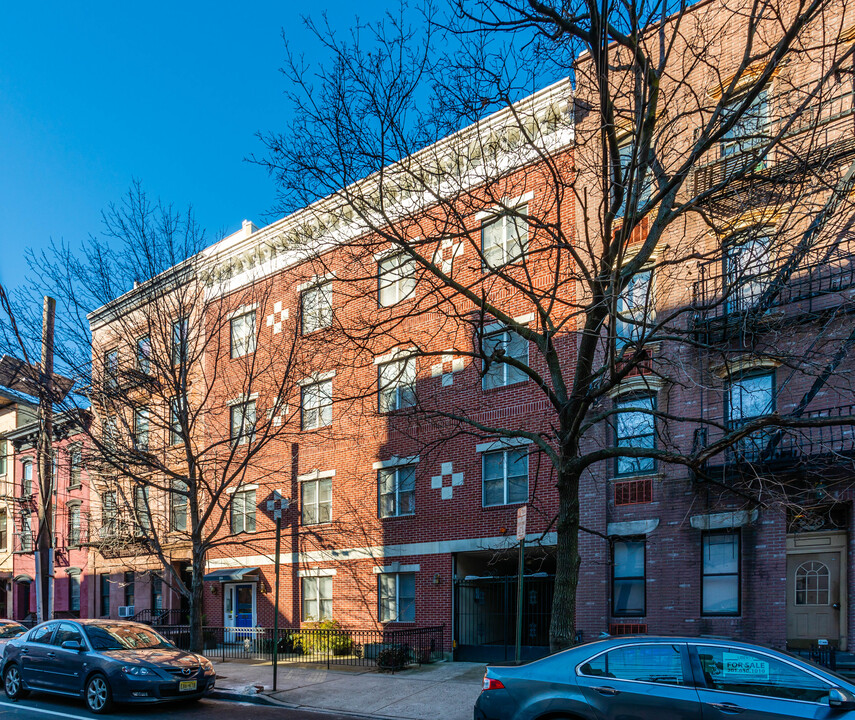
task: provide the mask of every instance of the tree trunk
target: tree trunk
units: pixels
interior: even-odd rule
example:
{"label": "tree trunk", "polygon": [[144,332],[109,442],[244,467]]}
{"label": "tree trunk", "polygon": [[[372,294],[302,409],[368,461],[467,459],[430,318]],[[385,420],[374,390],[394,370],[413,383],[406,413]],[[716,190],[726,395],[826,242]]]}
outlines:
{"label": "tree trunk", "polygon": [[579,515],[579,474],[575,471],[564,469],[559,471],[558,481],[559,507],[557,525],[557,547],[556,572],[550,628],[550,651],[556,652],[575,644],[575,626],[576,598],[580,561],[578,541],[580,520]]}
{"label": "tree trunk", "polygon": [[190,634],[190,651],[201,653],[204,649],[203,644],[203,610],[204,572],[205,568],[204,557],[199,557],[199,553],[193,552],[191,597],[189,612]]}

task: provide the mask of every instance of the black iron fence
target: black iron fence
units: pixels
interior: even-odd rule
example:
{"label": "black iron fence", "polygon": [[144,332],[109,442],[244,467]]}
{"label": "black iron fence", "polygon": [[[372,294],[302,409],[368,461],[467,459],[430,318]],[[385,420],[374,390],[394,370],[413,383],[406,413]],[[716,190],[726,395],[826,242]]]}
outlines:
{"label": "black iron fence", "polygon": [[155,609],[147,608],[135,614],[133,618],[134,622],[140,622],[156,626],[176,626],[188,624],[188,612],[177,609]]}
{"label": "black iron fence", "polygon": [[[389,629],[314,628],[298,627],[280,628],[275,644],[273,628],[215,627],[206,625],[203,629],[203,653],[211,659],[224,661],[231,660],[271,661],[276,647],[277,662],[281,664],[317,663],[328,666],[338,665],[373,667],[392,671],[414,664],[422,664],[434,662],[442,658],[444,649],[444,626],[417,628]],[[190,649],[190,629],[188,625],[156,626],[157,631],[181,649]]]}

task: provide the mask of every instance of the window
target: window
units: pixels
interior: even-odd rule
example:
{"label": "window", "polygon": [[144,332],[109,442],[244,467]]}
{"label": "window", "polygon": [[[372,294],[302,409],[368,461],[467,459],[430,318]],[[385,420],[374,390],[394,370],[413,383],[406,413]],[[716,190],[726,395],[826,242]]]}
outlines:
{"label": "window", "polygon": [[149,418],[150,414],[148,408],[141,408],[135,411],[134,426],[136,449],[141,452],[147,452],[149,448]]}
{"label": "window", "polygon": [[660,644],[644,644],[623,646],[597,656],[580,666],[579,671],[582,675],[650,683],[673,685],[682,685],[686,684],[683,674],[683,666],[680,645]]}
{"label": "window", "polygon": [[81,486],[82,459],[82,446],[79,444],[75,444],[70,447],[69,456],[70,454],[70,468],[69,487],[77,487]]}
{"label": "window", "polygon": [[100,617],[106,617],[110,615],[110,578],[109,574],[102,574],[99,576],[100,596]]}
{"label": "window", "polygon": [[109,491],[102,494],[101,498],[102,502],[102,525],[101,532],[103,537],[111,537],[116,535],[118,528],[118,511],[115,491]]}
{"label": "window", "polygon": [[[734,430],[755,419],[773,413],[775,409],[775,376],[774,372],[733,377],[728,383],[726,400],[727,424],[728,429]],[[738,441],[732,449],[743,461],[755,461],[764,457],[770,440],[776,431],[773,427],[756,431]]]}
{"label": "window", "polygon": [[175,397],[170,400],[170,445],[179,445],[183,440],[183,433],[181,419],[181,413],[187,413],[188,409],[186,405],[186,399],[183,403],[181,398]]}
{"label": "window", "polygon": [[615,325],[616,346],[620,348],[627,344],[638,344],[645,334],[649,323],[653,320],[653,304],[651,292],[651,271],[644,271],[634,275],[617,299]]}
{"label": "window", "polygon": [[81,527],[80,529],[81,511],[79,505],[68,506],[68,542],[69,546],[76,546],[80,545],[81,535],[80,536]]}
{"label": "window", "polygon": [[740,611],[740,535],[736,532],[719,532],[717,533],[705,533],[702,538],[702,614],[707,615],[738,615]]}
{"label": "window", "polygon": [[151,608],[156,611],[160,611],[163,610],[163,584],[162,577],[158,574],[153,574],[151,578]]}
{"label": "window", "polygon": [[321,381],[303,386],[301,390],[301,425],[303,430],[314,429],[330,425],[332,418],[332,380]]}
{"label": "window", "polygon": [[[739,648],[697,645],[697,650],[706,683],[710,689],[727,692],[819,703],[828,697],[830,686],[819,678],[772,656]],[[733,698],[734,703],[739,704],[738,698]],[[818,714],[824,715],[827,711],[827,701],[826,710]]]}
{"label": "window", "polygon": [[379,287],[379,304],[383,307],[389,307],[413,295],[416,283],[415,274],[416,268],[415,261],[405,253],[397,253],[380,261],[378,265]]}
{"label": "window", "polygon": [[22,493],[25,497],[33,494],[33,464],[30,460],[23,464],[22,471]]}
{"label": "window", "polygon": [[136,344],[136,366],[138,371],[145,374],[149,374],[151,369],[151,343],[150,336],[144,336],[137,339]]}
{"label": "window", "polygon": [[[623,188],[623,199],[621,205],[617,210],[616,217],[623,218],[628,207],[634,211],[643,208],[648,202],[652,194],[654,180],[652,170],[648,168],[642,181],[640,193],[636,201],[631,196],[638,186],[639,174],[645,164],[640,157],[635,157],[635,146],[631,141],[619,146],[619,155],[621,174],[614,184]],[[631,181],[631,185],[626,184]]]}
{"label": "window", "polygon": [[189,497],[185,494],[188,490],[188,486],[185,482],[178,480],[173,482],[172,491],[170,494],[171,504],[171,529],[176,532],[186,532],[188,528],[188,507]]}
{"label": "window", "polygon": [[528,501],[528,452],[524,450],[504,450],[500,451],[483,453],[482,464],[483,506],[490,506],[517,503],[524,503]]}
{"label": "window", "polygon": [[24,552],[30,552],[33,548],[33,537],[31,527],[31,520],[29,514],[23,514],[21,517],[21,525],[20,550]]}
{"label": "window", "polygon": [[414,356],[378,365],[378,379],[379,389],[378,408],[381,413],[412,407],[415,403],[416,361]]}
{"label": "window", "polygon": [[231,358],[238,358],[254,352],[256,348],[256,312],[252,311],[231,319],[230,324],[231,350]]}
{"label": "window", "polygon": [[415,573],[384,573],[378,575],[379,599],[379,614],[381,622],[415,622]]}
{"label": "window", "polygon": [[152,530],[152,519],[150,511],[149,498],[149,487],[139,486],[134,489],[134,505],[137,527],[141,532],[146,532]]}
{"label": "window", "polygon": [[527,246],[528,234],[528,226],[526,216],[527,209],[525,205],[515,210],[515,215],[503,214],[483,224],[481,229],[482,243],[482,252],[486,268],[496,268],[506,264],[520,260]]}
{"label": "window", "polygon": [[256,489],[235,492],[232,497],[231,510],[231,528],[233,533],[251,532],[255,532],[256,526]]}
{"label": "window", "polygon": [[332,325],[332,282],[326,282],[314,286],[302,292],[301,297],[301,331],[304,335]]}
{"label": "window", "polygon": [[5,509],[0,509],[0,550],[8,550],[8,529],[7,525],[8,521],[7,513]]}
{"label": "window", "polygon": [[[655,399],[651,396],[631,396],[618,399],[615,403],[615,409],[619,411],[614,420],[616,447],[621,448],[630,448],[651,449],[655,448],[655,420],[652,413],[655,409]],[[620,476],[635,475],[655,471],[655,460],[650,457],[616,457],[616,473]]]}
{"label": "window", "polygon": [[[725,158],[757,148],[764,143],[764,133],[766,133],[769,120],[769,114],[767,94],[764,90],[753,100],[743,114],[723,136],[721,142],[721,155]],[[740,97],[722,108],[721,122],[725,123],[734,115],[745,99]]]}
{"label": "window", "polygon": [[104,383],[106,388],[116,388],[118,377],[118,350],[114,349],[104,353]]}
{"label": "window", "polygon": [[245,444],[251,442],[254,436],[254,432],[256,420],[256,403],[255,400],[230,406],[230,425],[231,439],[239,444]]}
{"label": "window", "polygon": [[415,466],[405,466],[394,468],[378,470],[379,502],[380,517],[391,517],[414,514],[415,474]]}
{"label": "window", "polygon": [[173,366],[185,365],[187,361],[189,324],[187,318],[183,318],[173,322],[172,335],[172,345],[171,356]]}
{"label": "window", "polygon": [[617,616],[645,616],[645,540],[623,540],[613,542],[612,615]]}
{"label": "window", "polygon": [[512,359],[518,361],[524,365],[528,365],[529,359],[529,342],[511,330],[502,330],[483,335],[482,348],[485,358],[485,365],[490,364],[483,375],[482,388],[486,390],[506,386],[526,380],[528,376],[523,370],[496,358],[490,359],[494,355]]}
{"label": "window", "polygon": [[76,575],[69,575],[68,581],[69,583],[69,610],[73,612],[80,612],[80,578]]}
{"label": "window", "polygon": [[756,307],[771,282],[772,274],[770,259],[771,237],[762,235],[730,239],[724,249],[726,308],[727,313],[742,312]]}
{"label": "window", "polygon": [[322,577],[302,577],[302,620],[306,622],[326,620],[332,619],[332,578],[328,576]]}
{"label": "window", "polygon": [[54,630],[57,626],[57,623],[51,623],[49,624],[35,629],[27,636],[27,641],[36,643],[49,644]]}
{"label": "window", "polygon": [[0,475],[7,475],[7,441],[0,439]]}
{"label": "window", "polygon": [[[85,646],[80,630],[72,624],[63,622],[59,624],[58,628],[54,634],[51,644],[60,648],[64,642],[73,641],[79,642],[81,646]],[[71,596],[71,592],[73,592],[73,580],[77,580],[78,596],[78,604],[77,608],[68,608],[71,610],[79,610],[79,579],[75,572],[69,576],[70,598],[70,606],[72,601]]]}
{"label": "window", "polygon": [[302,525],[308,525],[326,523],[331,522],[332,486],[332,478],[321,478],[314,480],[306,480],[301,483],[302,505]]}
{"label": "window", "polygon": [[124,606],[134,606],[135,594],[135,575],[133,571],[126,571],[123,578],[124,590]]}
{"label": "window", "polygon": [[109,448],[114,448],[119,438],[118,427],[115,417],[111,416],[103,418],[102,425],[102,441],[105,446]]}
{"label": "window", "polygon": [[798,567],[795,574],[795,605],[826,606],[830,604],[830,572],[828,566],[818,561],[808,561]]}

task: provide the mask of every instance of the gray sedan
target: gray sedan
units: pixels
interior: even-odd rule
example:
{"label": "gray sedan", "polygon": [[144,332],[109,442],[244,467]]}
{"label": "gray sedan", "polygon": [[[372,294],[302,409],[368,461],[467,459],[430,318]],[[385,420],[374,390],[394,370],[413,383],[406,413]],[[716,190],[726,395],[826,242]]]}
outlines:
{"label": "gray sedan", "polygon": [[607,639],[588,643],[519,667],[488,666],[474,712],[474,720],[665,720],[751,720],[816,719],[855,720],[855,685],[840,676],[787,654],[745,643],[695,638],[663,638],[638,636]]}
{"label": "gray sedan", "polygon": [[179,699],[197,699],[214,689],[215,674],[212,664],[202,656],[180,650],[149,627],[139,623],[104,620],[64,620],[41,623],[23,635],[8,642],[2,660],[2,677],[7,698],[14,699],[26,697],[31,690],[82,698],[92,713],[107,713],[115,702],[148,704]]}

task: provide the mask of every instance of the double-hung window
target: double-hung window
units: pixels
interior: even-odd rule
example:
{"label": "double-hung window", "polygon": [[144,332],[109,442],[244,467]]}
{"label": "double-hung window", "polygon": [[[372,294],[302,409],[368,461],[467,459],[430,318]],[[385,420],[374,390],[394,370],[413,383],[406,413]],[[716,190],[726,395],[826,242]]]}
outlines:
{"label": "double-hung window", "polygon": [[80,545],[81,537],[81,511],[79,505],[68,506],[68,542],[69,546],[76,546]]}
{"label": "double-hung window", "polygon": [[249,489],[235,492],[232,496],[231,509],[231,525],[232,533],[255,532],[256,526],[256,489]]}
{"label": "double-hung window", "polygon": [[142,532],[149,532],[152,528],[152,519],[149,498],[149,488],[146,486],[139,486],[134,489],[134,505],[137,527]]}
{"label": "double-hung window", "polygon": [[127,606],[134,606],[135,602],[135,573],[132,571],[126,571],[123,576],[124,594],[124,604]]}
{"label": "double-hung window", "polygon": [[301,426],[303,430],[310,430],[330,425],[332,420],[332,379],[304,385],[301,389]]}
{"label": "double-hung window", "polygon": [[117,386],[118,378],[118,350],[114,349],[104,353],[104,387],[111,390]]}
{"label": "double-hung window", "polygon": [[150,336],[147,335],[136,339],[136,366],[138,371],[146,375],[150,373],[151,369],[151,343]]}
{"label": "double-hung window", "polygon": [[171,506],[171,529],[175,532],[186,532],[188,529],[188,511],[189,499],[187,495],[188,487],[184,481],[177,480],[173,482],[172,490],[170,494]]}
{"label": "double-hung window", "polygon": [[301,332],[305,335],[320,329],[328,327],[332,324],[332,282],[325,282],[313,286],[303,291],[301,295]]}
{"label": "double-hung window", "polygon": [[332,478],[317,478],[319,479],[301,481],[301,496],[302,524],[307,525],[327,523],[331,522],[332,488]]}
{"label": "double-hung window", "polygon": [[764,293],[771,283],[772,275],[770,260],[771,237],[767,232],[732,237],[726,243],[724,251],[724,262],[726,309],[728,313],[742,312],[756,307]]}
{"label": "double-hung window", "polygon": [[231,319],[230,324],[230,332],[231,358],[238,358],[254,352],[256,348],[256,313],[255,310],[245,313]]}
{"label": "double-hung window", "polygon": [[[651,396],[635,396],[621,397],[615,403],[616,414],[614,419],[615,441],[618,449],[632,449],[651,450],[655,448],[655,421],[653,413],[655,409],[655,398]],[[633,456],[617,456],[616,461],[616,474],[620,477],[654,472],[656,464],[652,457]]]}
{"label": "double-hung window", "polygon": [[32,495],[34,491],[33,488],[33,461],[26,461],[22,467],[22,495],[25,497]]}
{"label": "double-hung window", "polygon": [[397,253],[379,261],[378,266],[379,294],[379,305],[383,307],[390,307],[411,296],[415,292],[416,279],[415,275],[416,269],[415,261],[405,253]]}
{"label": "double-hung window", "polygon": [[402,409],[415,405],[416,359],[411,356],[378,365],[378,381],[379,389],[378,406],[381,413]]}
{"label": "double-hung window", "polygon": [[7,475],[7,441],[0,439],[0,475]]}
{"label": "double-hung window", "polygon": [[151,577],[150,585],[151,589],[151,601],[150,605],[153,611],[163,611],[163,581],[161,575],[154,573]]}
{"label": "double-hung window", "polygon": [[481,229],[482,254],[487,268],[497,268],[507,264],[520,261],[527,247],[528,237],[527,206],[520,206],[512,213],[504,213],[484,223]]}
{"label": "double-hung window", "polygon": [[178,445],[182,443],[183,439],[183,434],[181,418],[181,413],[188,413],[186,398],[179,397],[175,397],[170,400],[170,428],[169,432],[170,438],[170,445]]}
{"label": "double-hung window", "polygon": [[179,366],[187,363],[189,322],[187,318],[182,318],[173,322],[172,331],[172,340],[171,357],[173,366]]}
{"label": "double-hung window", "polygon": [[332,577],[328,576],[302,578],[302,618],[303,622],[319,621],[332,619]]}
{"label": "double-hung window", "polygon": [[33,537],[31,525],[31,519],[29,514],[23,514],[21,517],[21,524],[20,547],[21,551],[28,552],[32,551],[33,547]]}
{"label": "double-hung window", "polygon": [[[721,142],[721,155],[725,158],[755,149],[763,144],[768,136],[769,108],[767,92],[764,90],[754,99],[741,116],[723,136]],[[744,102],[744,98],[739,98],[725,106],[722,110],[721,120],[724,124],[734,115]]]}
{"label": "double-hung window", "polygon": [[150,413],[148,408],[140,408],[135,411],[134,424],[134,429],[136,448],[138,451],[147,452],[149,448],[149,421]]}
{"label": "double-hung window", "polygon": [[[726,408],[728,429],[732,431],[756,419],[773,413],[775,409],[775,372],[745,375],[730,379],[727,389]],[[737,441],[733,449],[740,459],[749,462],[763,459],[775,430],[771,429],[761,429]]]}
{"label": "double-hung window", "polygon": [[702,537],[702,614],[707,615],[738,615],[740,611],[740,535],[737,531],[704,533]]}
{"label": "double-hung window", "polygon": [[507,386],[526,380],[528,376],[525,371],[506,360],[513,360],[528,366],[529,358],[529,342],[516,333],[507,329],[501,329],[496,331],[487,333],[483,337],[482,348],[485,358],[484,362],[487,367],[482,380],[482,389],[487,390]]}
{"label": "double-hung window", "polygon": [[415,622],[415,573],[380,573],[378,579],[379,617],[381,622]]}
{"label": "double-hung window", "polygon": [[[627,142],[619,147],[620,171],[620,176],[615,179],[615,185],[623,189],[623,199],[617,211],[616,217],[621,218],[626,215],[627,208],[631,207],[633,214],[645,206],[652,195],[654,180],[652,170],[648,167],[646,168],[642,158],[636,155],[635,146],[632,142]],[[639,176],[644,170],[644,175],[640,183],[640,192],[636,198],[631,197],[639,186]]]}
{"label": "double-hung window", "polygon": [[616,616],[645,616],[645,540],[618,540],[613,543],[612,614]]}
{"label": "double-hung window", "polygon": [[69,583],[69,610],[72,612],[80,612],[80,590],[81,584],[79,575],[69,575],[68,579]]}
{"label": "double-hung window", "polygon": [[78,442],[70,447],[69,453],[70,459],[69,487],[77,487],[81,486],[82,464],[82,447]]}
{"label": "double-hung window", "polygon": [[117,534],[118,528],[118,511],[116,493],[115,491],[108,491],[101,494],[102,507],[101,512],[102,531],[101,534],[105,537],[113,537]]}
{"label": "double-hung window", "polygon": [[393,517],[414,514],[415,478],[415,465],[382,469],[378,470],[379,507],[380,517]]}
{"label": "double-hung window", "polygon": [[617,347],[620,348],[628,344],[638,344],[645,334],[647,325],[653,320],[653,304],[651,292],[651,282],[652,272],[648,270],[637,273],[629,281],[623,291],[618,296],[616,306],[615,331]]}
{"label": "double-hung window", "polygon": [[230,406],[230,436],[232,441],[242,445],[251,442],[253,438],[256,420],[256,403],[254,399],[250,401],[237,404]]}
{"label": "double-hung window", "polygon": [[7,511],[4,509],[0,509],[0,551],[4,551],[8,549],[8,520]]}
{"label": "double-hung window", "polygon": [[492,506],[528,502],[528,451],[524,449],[509,449],[483,453],[482,461],[482,482],[483,506]]}
{"label": "double-hung window", "polygon": [[100,617],[108,617],[110,613],[110,574],[99,574]]}

